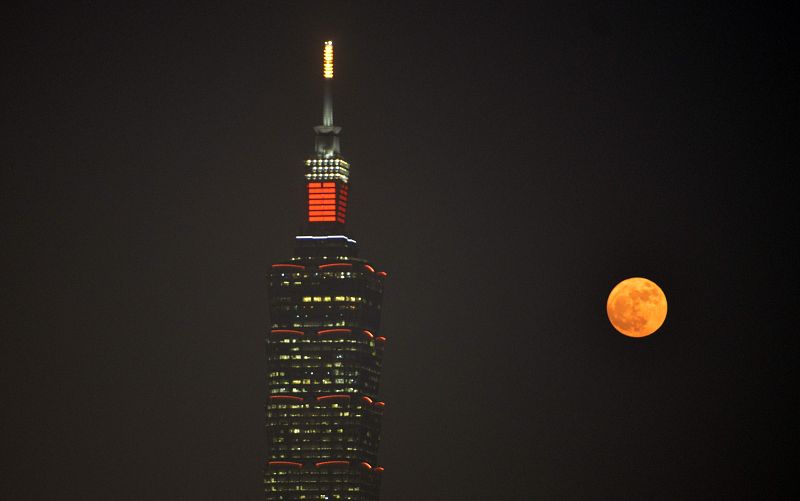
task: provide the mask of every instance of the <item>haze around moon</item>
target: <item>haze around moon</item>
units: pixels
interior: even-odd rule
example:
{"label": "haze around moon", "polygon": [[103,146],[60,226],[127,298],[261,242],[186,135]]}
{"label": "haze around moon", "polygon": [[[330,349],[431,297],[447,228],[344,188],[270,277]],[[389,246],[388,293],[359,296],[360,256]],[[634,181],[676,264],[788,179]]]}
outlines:
{"label": "haze around moon", "polygon": [[665,294],[657,284],[645,278],[635,277],[623,280],[612,289],[607,301],[607,312],[609,320],[616,330],[627,336],[636,338],[648,336],[660,328],[665,320],[667,312],[667,302]]}

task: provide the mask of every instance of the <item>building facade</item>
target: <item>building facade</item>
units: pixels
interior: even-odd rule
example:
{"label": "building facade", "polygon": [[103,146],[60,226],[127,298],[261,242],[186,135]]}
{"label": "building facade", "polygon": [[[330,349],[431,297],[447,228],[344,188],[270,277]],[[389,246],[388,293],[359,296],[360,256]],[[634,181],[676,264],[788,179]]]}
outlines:
{"label": "building facade", "polygon": [[385,272],[377,270],[374,264],[358,257],[357,242],[346,233],[350,165],[341,156],[339,139],[340,127],[333,125],[332,89],[333,77],[333,43],[325,42],[323,46],[323,124],[313,128],[316,134],[314,155],[305,162],[305,174],[307,215],[303,233],[295,237],[294,257],[272,265],[268,276],[270,325],[266,338],[268,374],[267,381],[266,422],[268,450],[264,479],[266,500],[378,500],[382,467],[376,463],[384,403],[378,397],[382,363],[386,340],[380,329],[381,305]]}

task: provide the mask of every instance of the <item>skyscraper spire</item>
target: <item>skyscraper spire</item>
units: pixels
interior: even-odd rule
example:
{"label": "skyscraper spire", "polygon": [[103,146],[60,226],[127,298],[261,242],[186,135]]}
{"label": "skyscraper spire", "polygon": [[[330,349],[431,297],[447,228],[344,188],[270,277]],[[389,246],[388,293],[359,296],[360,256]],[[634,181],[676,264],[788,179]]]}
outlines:
{"label": "skyscraper spire", "polygon": [[325,41],[323,47],[323,71],[324,87],[323,116],[323,126],[331,127],[333,124],[332,84],[334,72],[334,62],[333,41]]}
{"label": "skyscraper spire", "polygon": [[314,127],[316,134],[315,146],[316,152],[318,158],[334,158],[338,156],[340,152],[339,138],[338,135],[342,128],[333,125],[333,106],[332,89],[334,73],[334,52],[333,41],[328,40],[323,43],[323,64],[322,68],[323,80],[323,118],[322,125]]}

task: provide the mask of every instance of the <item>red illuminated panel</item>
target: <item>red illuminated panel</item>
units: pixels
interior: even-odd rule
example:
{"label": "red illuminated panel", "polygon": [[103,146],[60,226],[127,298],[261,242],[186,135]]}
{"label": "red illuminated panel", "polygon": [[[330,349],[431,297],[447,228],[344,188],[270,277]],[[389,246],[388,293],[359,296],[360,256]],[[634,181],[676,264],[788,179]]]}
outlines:
{"label": "red illuminated panel", "polygon": [[351,397],[350,395],[346,394],[334,394],[330,395],[327,395],[315,397],[317,401],[322,401],[332,399],[350,399]]}
{"label": "red illuminated panel", "polygon": [[271,267],[274,268],[288,268],[301,269],[305,269],[305,267],[301,265],[291,264],[272,264]]}
{"label": "red illuminated panel", "polygon": [[371,404],[373,403],[373,401],[370,397],[366,396],[362,396],[362,400],[363,400],[368,403]]}
{"label": "red illuminated panel", "polygon": [[386,337],[382,336],[377,336],[379,337],[374,338],[378,341],[386,342],[387,341]]}
{"label": "red illuminated panel", "polygon": [[331,329],[321,330],[316,333],[319,335],[337,333],[350,333],[353,331],[350,329],[346,329],[341,328],[337,329]]}
{"label": "red illuminated panel", "polygon": [[318,267],[319,269],[323,269],[333,267],[352,267],[352,263],[328,263],[330,264],[326,264],[320,265]]}
{"label": "red illuminated panel", "polygon": [[315,463],[316,468],[317,467],[333,465],[349,465],[350,463],[349,461],[343,460],[333,460],[329,461],[323,461]]}
{"label": "red illuminated panel", "polygon": [[305,400],[301,397],[288,395],[272,395],[268,398],[271,400],[289,400],[302,402]]}
{"label": "red illuminated panel", "polygon": [[368,462],[364,461],[360,463],[362,466],[368,469],[372,469],[372,467]]}
{"label": "red illuminated panel", "polygon": [[387,277],[387,272],[383,271],[378,271],[380,272],[375,273],[379,276],[383,277]]}
{"label": "red illuminated panel", "polygon": [[380,466],[378,466],[373,468],[373,471],[379,472],[383,472],[384,470],[384,468]]}
{"label": "red illuminated panel", "polygon": [[340,189],[339,196],[339,212],[336,219],[344,225],[346,218],[346,211],[348,196],[348,184],[343,184]]}
{"label": "red illuminated panel", "polygon": [[334,222],[345,223],[346,216],[348,189],[347,185],[343,183],[333,182],[316,182],[307,184],[308,200],[308,222]]}
{"label": "red illuminated panel", "polygon": [[385,405],[385,403],[381,401],[378,401],[374,403],[374,405],[380,407],[384,407]]}
{"label": "red illuminated panel", "polygon": [[271,466],[289,466],[294,467],[300,469],[303,467],[303,464],[301,463],[289,461],[270,461],[267,463]]}
{"label": "red illuminated panel", "polygon": [[288,329],[272,329],[271,332],[273,334],[288,334],[301,335],[299,336],[305,335],[303,331]]}
{"label": "red illuminated panel", "polygon": [[374,338],[374,334],[371,331],[367,330],[363,330],[363,333],[369,337],[370,338]]}
{"label": "red illuminated panel", "polygon": [[364,264],[364,267],[371,272],[373,272],[374,273],[375,271],[373,267],[367,264]]}

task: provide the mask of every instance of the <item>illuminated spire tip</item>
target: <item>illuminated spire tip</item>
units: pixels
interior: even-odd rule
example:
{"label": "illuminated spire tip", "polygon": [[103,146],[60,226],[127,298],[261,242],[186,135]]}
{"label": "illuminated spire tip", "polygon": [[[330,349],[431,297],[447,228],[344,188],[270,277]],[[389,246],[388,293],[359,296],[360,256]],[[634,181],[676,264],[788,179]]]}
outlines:
{"label": "illuminated spire tip", "polygon": [[333,66],[334,62],[333,49],[333,41],[324,41],[323,58],[323,77],[326,79],[333,79]]}

